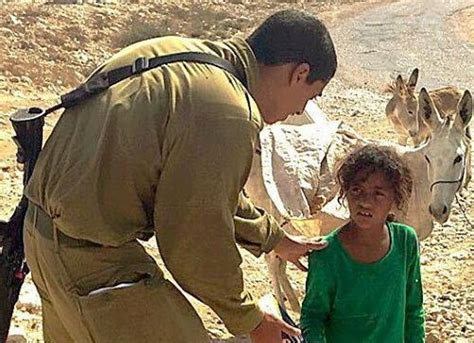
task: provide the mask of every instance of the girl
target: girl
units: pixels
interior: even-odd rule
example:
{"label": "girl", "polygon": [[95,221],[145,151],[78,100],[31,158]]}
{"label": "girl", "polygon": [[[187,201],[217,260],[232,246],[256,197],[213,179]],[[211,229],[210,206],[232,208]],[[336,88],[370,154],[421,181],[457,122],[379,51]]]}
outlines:
{"label": "girl", "polygon": [[309,272],[306,287],[306,295],[303,302],[301,324],[305,338],[309,342],[341,342],[345,343],[358,342],[368,343],[373,342],[424,342],[424,317],[418,245],[415,231],[407,225],[387,221],[390,212],[395,205],[399,210],[404,210],[412,189],[412,178],[408,168],[392,148],[367,145],[348,156],[338,171],[337,177],[340,187],[340,200],[347,199],[350,213],[350,222],[327,236],[328,245],[326,249],[311,253],[309,260]]}

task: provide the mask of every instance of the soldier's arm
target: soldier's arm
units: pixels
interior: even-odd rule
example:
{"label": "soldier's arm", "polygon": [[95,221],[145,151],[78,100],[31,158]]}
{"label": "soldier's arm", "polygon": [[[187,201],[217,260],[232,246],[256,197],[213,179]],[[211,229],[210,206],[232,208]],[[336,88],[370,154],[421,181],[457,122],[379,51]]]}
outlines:
{"label": "soldier's arm", "polygon": [[234,217],[235,229],[235,236],[238,243],[243,247],[254,255],[259,256],[263,253],[267,253],[275,247],[285,235],[284,232],[274,218],[262,209],[255,206],[248,197],[247,197],[241,192],[239,197],[239,201],[237,211]]}
{"label": "soldier's arm", "polygon": [[221,317],[230,332],[236,334],[249,333],[262,321],[263,315],[259,308],[245,288],[241,267],[242,260],[236,245],[234,217],[236,213],[239,194],[247,178],[250,169],[253,149],[258,130],[255,124],[248,119],[248,113],[237,114],[226,111],[224,115],[212,116],[188,116],[186,124],[178,129],[174,128],[174,123],[170,122],[168,130],[169,134],[163,148],[164,164],[156,191],[154,219],[162,257],[167,267],[182,288],[208,305]]}

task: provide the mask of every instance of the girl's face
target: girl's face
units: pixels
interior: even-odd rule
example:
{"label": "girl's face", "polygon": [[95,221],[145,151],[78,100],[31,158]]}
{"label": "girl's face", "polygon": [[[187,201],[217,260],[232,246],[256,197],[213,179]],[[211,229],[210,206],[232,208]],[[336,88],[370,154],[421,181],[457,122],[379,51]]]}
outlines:
{"label": "girl's face", "polygon": [[347,198],[352,221],[360,228],[373,228],[379,226],[383,226],[390,211],[395,201],[395,196],[394,191],[390,183],[382,172],[375,172],[366,177],[365,172],[362,171],[357,174],[353,183],[349,188],[347,192]]}

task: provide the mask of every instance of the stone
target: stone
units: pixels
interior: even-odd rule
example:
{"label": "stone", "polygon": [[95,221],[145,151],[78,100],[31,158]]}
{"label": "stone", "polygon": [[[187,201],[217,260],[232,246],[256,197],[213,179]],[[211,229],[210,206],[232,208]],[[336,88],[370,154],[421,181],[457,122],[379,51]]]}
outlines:
{"label": "stone", "polygon": [[32,81],[29,77],[25,76],[21,76],[20,78],[21,82],[29,84],[33,83],[32,82]]}
{"label": "stone", "polygon": [[27,343],[26,336],[22,329],[14,326],[10,328],[9,335],[6,341],[6,343]]}
{"label": "stone", "polygon": [[15,16],[11,14],[9,16],[10,21],[15,25],[20,24],[21,24],[21,21]]}
{"label": "stone", "polygon": [[10,171],[11,167],[10,165],[4,162],[0,162],[0,171],[5,172],[6,172]]}
{"label": "stone", "polygon": [[434,330],[430,332],[429,332],[426,337],[426,343],[436,343],[440,342],[439,336],[439,332],[435,330]]}

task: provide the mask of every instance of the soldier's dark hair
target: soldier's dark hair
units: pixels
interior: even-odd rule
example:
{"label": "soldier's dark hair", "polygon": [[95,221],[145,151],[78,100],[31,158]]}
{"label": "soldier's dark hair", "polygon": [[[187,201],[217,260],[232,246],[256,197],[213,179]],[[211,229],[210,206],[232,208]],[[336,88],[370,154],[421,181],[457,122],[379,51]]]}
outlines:
{"label": "soldier's dark hair", "polygon": [[258,62],[267,65],[279,65],[289,63],[308,63],[310,66],[310,73],[307,81],[311,83],[317,80],[329,81],[335,74],[337,67],[337,58],[334,46],[328,30],[325,26],[318,18],[303,11],[297,10],[284,10],[275,13],[265,20],[247,39],[247,41],[254,53]]}
{"label": "soldier's dark hair", "polygon": [[339,202],[344,198],[351,187],[354,183],[363,181],[368,178],[371,174],[378,172],[383,173],[391,185],[395,196],[395,202],[399,210],[406,211],[407,203],[412,191],[413,183],[412,175],[406,164],[400,157],[393,147],[379,146],[373,144],[369,144],[348,155],[338,170],[337,175],[337,180],[340,187]]}

